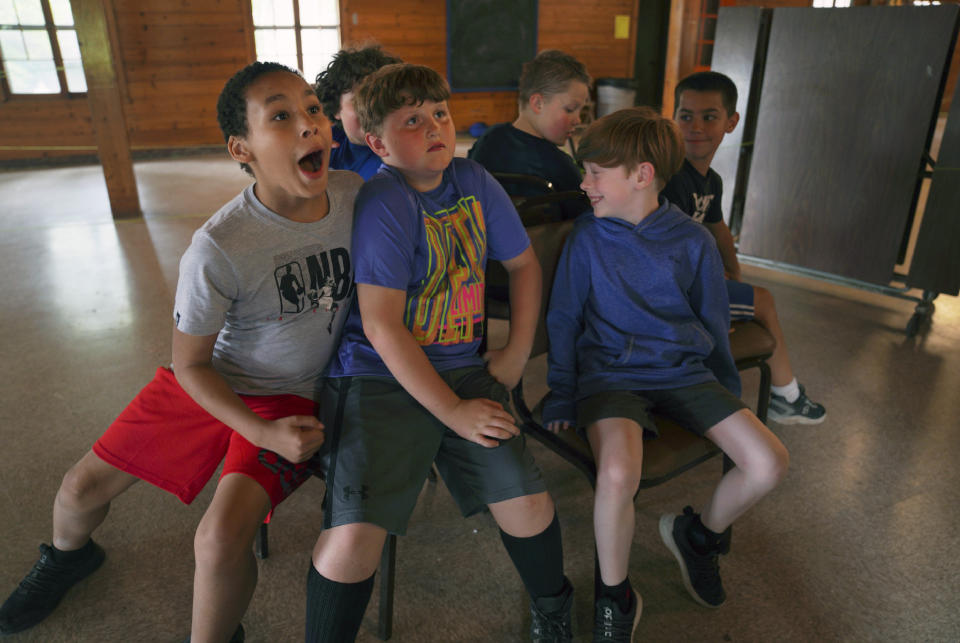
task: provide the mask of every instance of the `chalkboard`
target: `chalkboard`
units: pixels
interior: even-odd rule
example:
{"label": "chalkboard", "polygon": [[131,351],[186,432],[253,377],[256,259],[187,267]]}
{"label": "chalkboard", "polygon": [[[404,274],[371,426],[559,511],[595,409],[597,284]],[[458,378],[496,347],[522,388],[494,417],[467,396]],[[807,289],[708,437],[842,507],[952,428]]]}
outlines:
{"label": "chalkboard", "polygon": [[522,63],[534,58],[537,52],[536,48],[538,0],[447,0],[447,60],[448,80],[453,92],[505,90],[517,90]]}

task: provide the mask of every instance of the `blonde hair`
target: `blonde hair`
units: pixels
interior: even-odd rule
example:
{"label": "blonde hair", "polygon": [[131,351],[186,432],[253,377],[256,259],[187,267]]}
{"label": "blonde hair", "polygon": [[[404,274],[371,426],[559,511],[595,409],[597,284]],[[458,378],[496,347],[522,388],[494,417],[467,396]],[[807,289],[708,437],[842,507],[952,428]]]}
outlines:
{"label": "blonde hair", "polygon": [[672,120],[663,117],[650,107],[634,107],[620,110],[594,121],[586,130],[580,140],[577,157],[582,162],[591,162],[603,167],[624,166],[627,172],[631,172],[644,162],[649,162],[653,167],[661,190],[682,165],[685,153],[682,137],[678,127]]}
{"label": "blonde hair", "polygon": [[519,81],[518,98],[521,106],[526,105],[532,95],[538,93],[547,98],[553,95],[566,91],[571,81],[579,81],[590,87],[591,79],[583,63],[570,55],[558,50],[543,50],[533,60],[526,62],[523,66]]}

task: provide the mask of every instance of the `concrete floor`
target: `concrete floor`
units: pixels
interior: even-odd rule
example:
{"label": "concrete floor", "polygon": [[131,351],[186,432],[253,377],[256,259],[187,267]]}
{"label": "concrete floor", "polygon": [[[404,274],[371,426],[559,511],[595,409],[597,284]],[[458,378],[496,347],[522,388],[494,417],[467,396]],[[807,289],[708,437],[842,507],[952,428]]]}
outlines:
{"label": "concrete floor", "polygon": [[[672,559],[655,534],[659,514],[703,505],[719,475],[719,461],[705,465],[639,496],[630,577],[646,603],[637,637],[652,641],[960,641],[960,518],[960,421],[960,302],[942,295],[929,330],[912,340],[902,333],[914,305],[904,300],[747,266],[744,276],[774,292],[796,371],[812,396],[828,406],[828,421],[816,427],[771,425],[792,452],[792,469],[781,487],[735,524],[733,552],[721,561],[729,602],[719,610],[704,610],[686,596]],[[202,221],[243,187],[248,179],[223,155],[136,164],[144,218],[113,222],[99,166],[0,173],[0,282],[5,299],[0,315],[4,336],[0,349],[0,523],[5,546],[0,552],[0,594],[11,591],[35,560],[37,543],[50,540],[51,504],[61,477],[170,355],[171,313],[179,256]],[[9,641],[181,641],[189,631],[193,531],[212,494],[211,484],[190,507],[146,484],[138,484],[118,500],[96,537],[109,552],[105,567],[73,589],[49,620]],[[399,539],[394,641],[522,641],[529,624],[527,600],[488,515],[462,520],[441,484],[426,484],[407,536]],[[244,622],[250,643],[301,640],[306,569],[320,523],[322,483],[313,479],[278,511],[271,529],[271,556],[260,564],[260,584]],[[538,445],[533,448],[559,508],[564,533],[567,573],[576,587],[575,620],[579,640],[587,640],[592,621],[591,488],[580,474]],[[360,634],[360,641],[375,641],[376,596]],[[530,364],[532,387],[542,392],[543,360]],[[755,394],[757,382],[751,374],[744,382],[746,400]]]}

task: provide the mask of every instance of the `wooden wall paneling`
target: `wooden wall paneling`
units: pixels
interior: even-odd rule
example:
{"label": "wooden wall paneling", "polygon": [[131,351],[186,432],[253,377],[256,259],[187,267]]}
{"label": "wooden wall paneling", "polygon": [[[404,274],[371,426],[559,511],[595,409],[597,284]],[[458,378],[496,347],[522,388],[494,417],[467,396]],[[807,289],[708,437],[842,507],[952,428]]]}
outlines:
{"label": "wooden wall paneling", "polygon": [[[751,106],[750,101],[755,65],[759,47],[766,48],[766,41],[759,42],[761,35],[767,32],[761,28],[765,13],[769,18],[769,11],[756,7],[722,7],[719,11],[711,69],[724,74],[731,78],[737,87],[738,93],[737,109],[741,119],[733,132],[725,136],[712,161],[712,168],[722,177],[724,188],[721,206],[727,223],[739,223],[740,217],[733,217],[734,210],[733,205],[735,193],[742,201],[743,190],[747,187],[743,180],[738,191],[737,179],[739,166],[748,164],[749,151],[743,145],[752,145],[753,129],[748,126],[755,123],[757,100]],[[745,138],[748,128],[751,134]],[[760,98],[757,92],[755,99]]]}
{"label": "wooden wall paneling", "polygon": [[72,7],[88,90],[87,96],[93,121],[99,159],[103,168],[113,218],[135,217],[141,214],[136,182],[133,170],[122,95],[114,62],[118,50],[112,17],[113,4],[108,0],[73,0]]}
{"label": "wooden wall paneling", "polygon": [[774,9],[740,244],[742,253],[878,284],[889,284],[914,199],[922,158],[927,145],[957,14],[957,7],[859,7],[848,9]]}
{"label": "wooden wall paneling", "polygon": [[907,280],[908,286],[956,296],[960,293],[960,89],[955,89],[928,195]]}

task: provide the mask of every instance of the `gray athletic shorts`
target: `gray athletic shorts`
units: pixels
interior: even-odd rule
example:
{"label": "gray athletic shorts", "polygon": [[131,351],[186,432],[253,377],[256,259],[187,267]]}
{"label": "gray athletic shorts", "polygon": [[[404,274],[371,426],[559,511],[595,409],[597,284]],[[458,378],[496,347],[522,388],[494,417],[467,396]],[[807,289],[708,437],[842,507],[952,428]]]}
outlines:
{"label": "gray athletic shorts", "polygon": [[650,413],[662,415],[694,433],[702,436],[711,428],[731,415],[747,407],[744,403],[716,381],[711,382],[671,389],[630,391],[605,391],[587,397],[577,402],[577,415],[579,426],[586,427],[601,419],[616,417],[631,419],[648,431],[657,434],[657,428]]}
{"label": "gray athletic shorts", "polygon": [[[412,397],[391,377],[356,376],[330,379],[325,383],[320,407],[327,434],[321,458],[326,472],[327,495],[324,516],[324,528],[359,522],[374,523],[395,534],[403,534],[433,461],[464,516],[472,515],[488,504],[542,492],[547,489],[521,434],[491,449],[465,440],[441,423]],[[463,399],[486,398],[499,402],[509,411],[509,393],[482,366],[457,369],[439,373],[449,386]]]}

